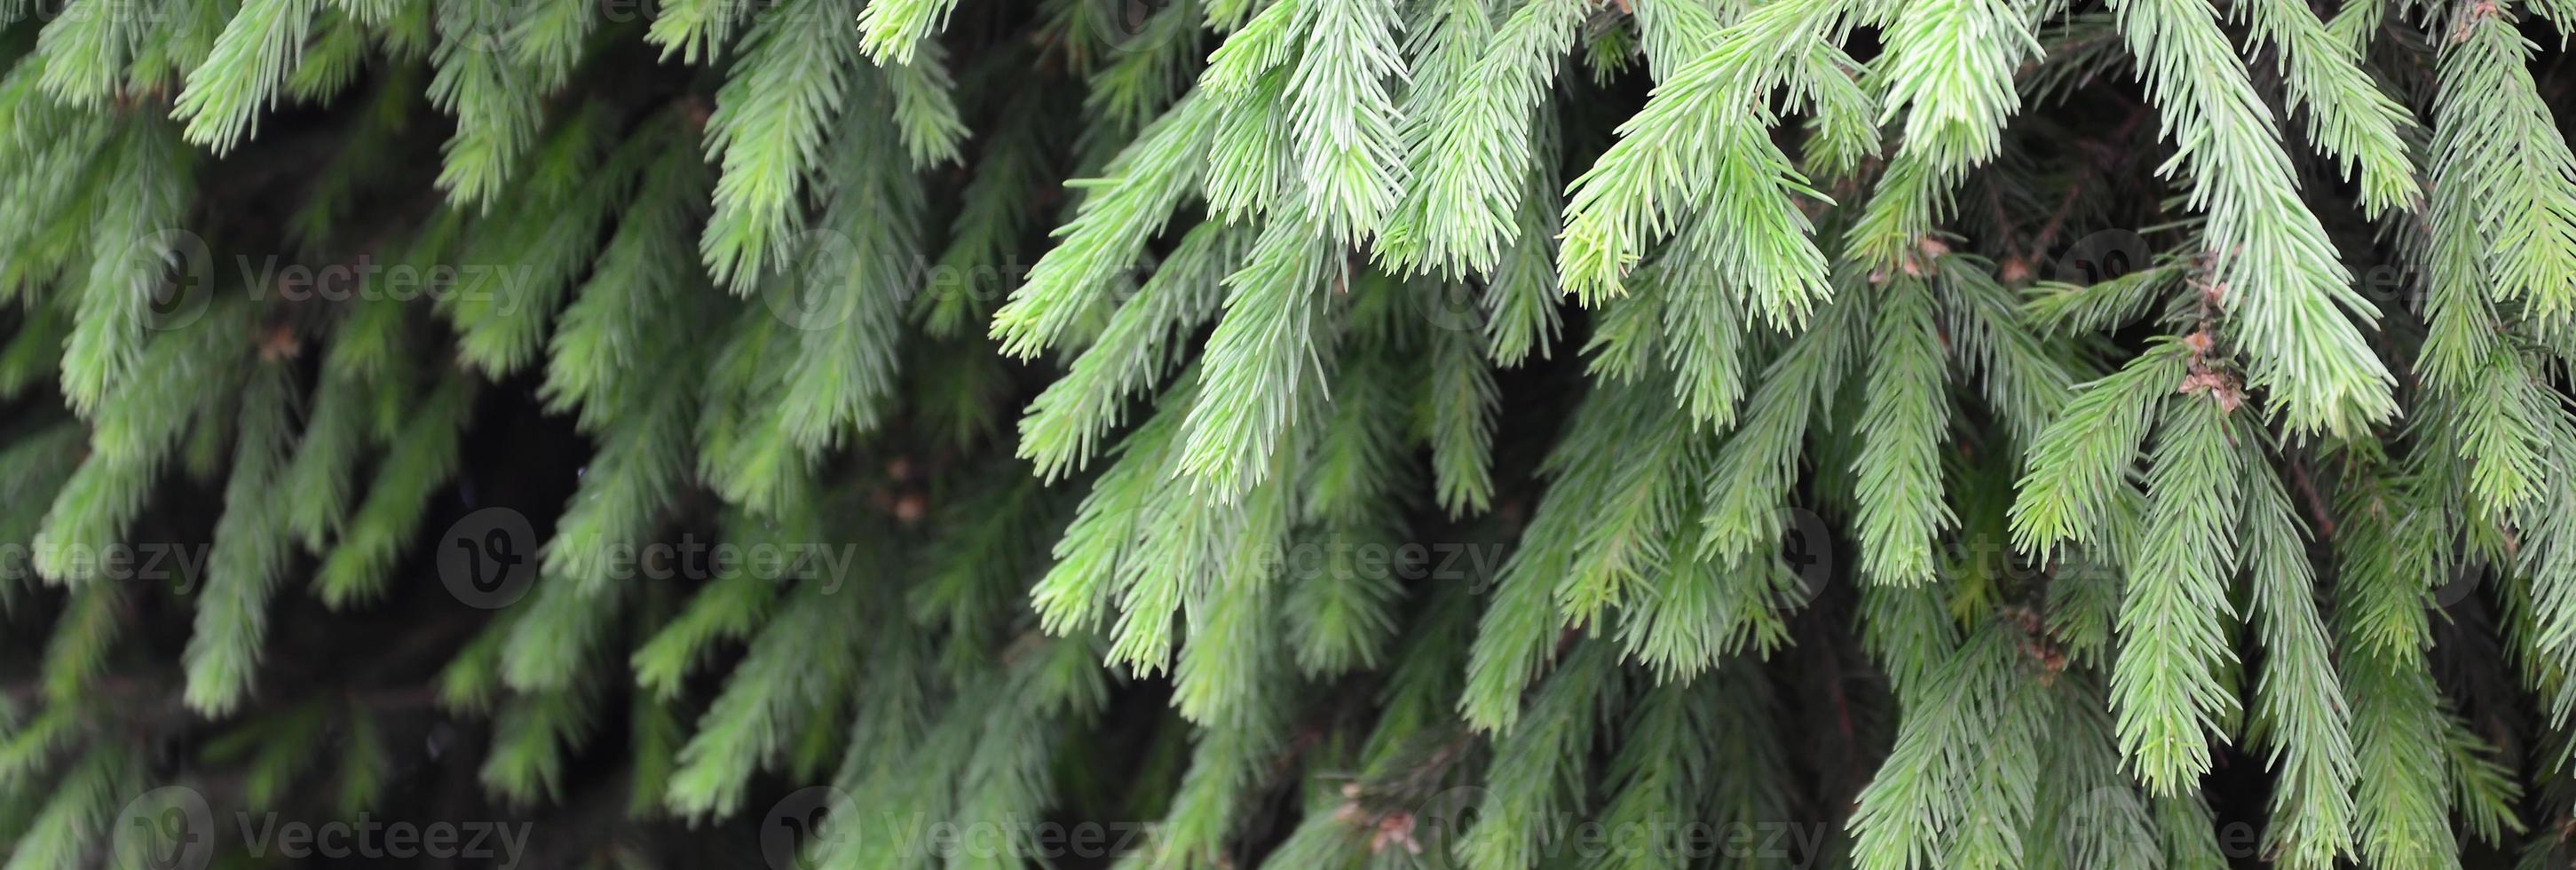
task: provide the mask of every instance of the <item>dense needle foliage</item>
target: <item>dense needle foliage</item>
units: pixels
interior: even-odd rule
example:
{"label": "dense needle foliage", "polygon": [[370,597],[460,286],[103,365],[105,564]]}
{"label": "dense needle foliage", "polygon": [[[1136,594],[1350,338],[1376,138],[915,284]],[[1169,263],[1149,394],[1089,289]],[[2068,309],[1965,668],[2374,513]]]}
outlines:
{"label": "dense needle foliage", "polygon": [[274,820],[525,825],[526,850],[362,855],[550,867],[1689,868],[2565,868],[2576,854],[2576,158],[2566,141],[2568,0],[519,0],[0,0],[0,786],[0,865],[20,868],[278,866],[340,857],[265,835]]}

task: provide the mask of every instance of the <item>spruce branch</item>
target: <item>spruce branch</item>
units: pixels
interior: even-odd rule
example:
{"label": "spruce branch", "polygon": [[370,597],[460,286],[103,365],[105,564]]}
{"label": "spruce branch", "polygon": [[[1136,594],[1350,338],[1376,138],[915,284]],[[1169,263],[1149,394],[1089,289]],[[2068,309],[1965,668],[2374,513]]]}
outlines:
{"label": "spruce branch", "polygon": [[2159,424],[2148,476],[2149,509],[2119,616],[2120,645],[2110,686],[2122,751],[2145,786],[2161,796],[2179,793],[2210,768],[2208,741],[2223,717],[2233,714],[2237,700],[2224,690],[2218,675],[2223,659],[2232,659],[2224,621],[2235,612],[2227,599],[2227,579],[2241,559],[2238,531],[2244,499],[2243,462],[2229,439],[2229,413],[2218,397],[2186,397],[2168,402]]}
{"label": "spruce branch", "polygon": [[1863,570],[1879,583],[1917,583],[1932,579],[1935,537],[1958,522],[1944,502],[1939,455],[1948,430],[1950,404],[1941,396],[1944,369],[1930,283],[1899,278],[1882,286],[1871,326],[1872,337],[1859,433],[1862,442],[1853,467],[1859,513],[1855,522],[1862,547]]}
{"label": "spruce branch", "polygon": [[2164,167],[2167,173],[2188,169],[2188,202],[2208,215],[2204,233],[2211,260],[2211,282],[2251,362],[2250,385],[2272,391],[2276,411],[2293,432],[2349,435],[2393,415],[2392,376],[2350,317],[2375,318],[2378,313],[2350,287],[2350,279],[2316,215],[2300,200],[2272,113],[2254,91],[2244,61],[2236,55],[2210,6],[2201,0],[2123,0],[2114,6],[2119,28],[2141,65],[2138,74],[2161,113],[2163,132],[2182,146],[2177,159]]}
{"label": "spruce branch", "polygon": [[1722,235],[1715,268],[1741,276],[1754,308],[1775,324],[1801,323],[1810,309],[1830,295],[1823,258],[1793,197],[1815,194],[1767,135],[1774,120],[1766,100],[1776,86],[1799,86],[1786,59],[1834,29],[1846,10],[1840,0],[1798,0],[1762,6],[1718,34],[1713,49],[1672,75],[1638,115],[1622,125],[1619,141],[1571,186],[1559,272],[1567,289],[1590,303],[1624,292],[1621,280],[1647,246],[1670,232],[1684,213],[1700,210],[1730,231]]}

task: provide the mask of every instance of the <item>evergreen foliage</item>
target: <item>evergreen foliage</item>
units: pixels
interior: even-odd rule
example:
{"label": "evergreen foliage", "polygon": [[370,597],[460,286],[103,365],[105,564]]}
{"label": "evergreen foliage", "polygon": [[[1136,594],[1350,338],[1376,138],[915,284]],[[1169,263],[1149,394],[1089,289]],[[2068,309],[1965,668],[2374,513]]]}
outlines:
{"label": "evergreen foliage", "polygon": [[255,836],[255,818],[528,825],[511,852],[360,855],[518,866],[1314,868],[2556,868],[2576,849],[2576,153],[2568,143],[2568,0],[1069,0],[0,0],[0,868],[282,866],[344,857]]}

